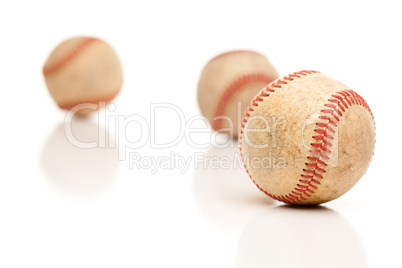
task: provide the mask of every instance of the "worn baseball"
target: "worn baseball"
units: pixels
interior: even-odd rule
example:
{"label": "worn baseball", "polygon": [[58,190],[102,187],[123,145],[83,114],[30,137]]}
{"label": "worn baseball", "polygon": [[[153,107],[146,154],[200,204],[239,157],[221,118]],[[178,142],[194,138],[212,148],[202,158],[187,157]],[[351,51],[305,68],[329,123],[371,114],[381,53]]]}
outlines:
{"label": "worn baseball", "polygon": [[260,190],[269,196],[277,200],[292,204],[311,205],[323,203],[340,197],[353,187],[366,172],[373,156],[375,139],[375,126],[372,113],[368,105],[363,98],[340,82],[319,72],[313,71],[300,71],[284,77],[273,82],[256,95],[245,112],[241,124],[239,134],[239,144],[245,167],[250,177]]}
{"label": "worn baseball", "polygon": [[231,51],[217,56],[208,62],[202,71],[198,86],[198,101],[201,112],[207,118],[214,130],[228,134],[237,138],[239,125],[243,113],[254,96],[269,83],[278,78],[278,74],[265,56],[253,51]]}
{"label": "worn baseball", "polygon": [[43,68],[43,72],[48,89],[51,95],[61,109],[70,110],[80,104],[96,104],[84,109],[77,109],[76,115],[85,115],[96,110],[102,103],[107,104],[115,97],[121,88],[122,80],[122,69],[117,55],[111,46],[105,42],[99,39],[87,37],[77,37],[66,40],[57,46],[49,56]]}

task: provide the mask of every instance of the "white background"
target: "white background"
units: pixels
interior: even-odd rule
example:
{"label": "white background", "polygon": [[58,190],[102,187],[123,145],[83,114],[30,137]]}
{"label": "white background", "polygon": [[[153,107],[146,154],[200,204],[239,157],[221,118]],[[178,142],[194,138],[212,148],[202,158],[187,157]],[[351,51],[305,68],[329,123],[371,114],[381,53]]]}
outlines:
{"label": "white background", "polygon": [[[401,218],[400,197],[401,182],[400,101],[401,95],[400,74],[402,60],[400,30],[402,23],[398,1],[224,1],[62,1],[2,1],[0,5],[0,86],[3,93],[1,100],[0,239],[0,267],[400,267]],[[209,59],[219,53],[233,49],[250,49],[259,51],[267,56],[282,76],[303,69],[318,70],[341,81],[363,96],[372,109],[376,121],[377,137],[375,156],[367,173],[355,187],[341,198],[314,209],[294,209],[268,199],[256,189],[242,168],[218,169],[191,166],[183,175],[178,169],[159,170],[153,175],[150,170],[130,169],[129,161],[118,161],[116,148],[81,150],[69,145],[64,136],[64,112],[59,110],[48,93],[41,72],[42,66],[51,50],[62,40],[76,35],[88,35],[102,38],[111,44],[119,54],[124,70],[124,86],[114,102],[117,108],[113,116],[141,115],[149,121],[150,103],[166,102],[178,106],[188,118],[199,113],[196,100],[196,88],[200,72]],[[171,149],[151,149],[149,142],[141,148],[128,150],[147,157],[168,156],[172,150],[181,156],[192,157],[198,151],[208,156],[235,157],[236,149],[194,149],[184,140]],[[155,123],[158,141],[167,141],[177,135],[178,117],[173,111],[158,113]],[[95,116],[77,124],[77,131],[91,137],[99,128]],[[138,125],[132,124],[126,128],[127,137],[134,140],[141,131]],[[125,139],[119,139],[120,145],[124,145]]]}

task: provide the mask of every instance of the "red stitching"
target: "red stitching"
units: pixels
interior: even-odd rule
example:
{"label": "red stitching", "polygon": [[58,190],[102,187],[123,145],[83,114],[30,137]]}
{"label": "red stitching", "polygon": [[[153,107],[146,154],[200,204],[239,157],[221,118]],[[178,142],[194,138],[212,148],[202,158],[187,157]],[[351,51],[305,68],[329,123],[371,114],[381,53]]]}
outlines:
{"label": "red stitching", "polygon": [[[247,121],[250,116],[250,112],[252,112],[254,108],[258,106],[264,99],[269,97],[270,93],[274,93],[276,89],[281,87],[289,82],[294,80],[294,78],[299,78],[306,75],[316,73],[320,73],[316,71],[306,70],[302,70],[304,71],[297,72],[276,80],[271,83],[257,94],[257,95],[252,101],[248,107],[245,111],[240,125],[239,134],[239,144],[240,154],[244,164],[245,163],[241,145],[242,145],[242,138],[243,130]],[[281,201],[289,203],[293,198],[289,196],[276,196],[269,193],[261,188],[253,179],[249,173],[247,169],[246,165],[244,165],[247,173],[248,173],[250,178],[257,187],[260,190],[272,198]],[[306,200],[306,198],[302,196],[298,196],[299,199]],[[308,195],[306,190],[303,195]]]}
{"label": "red stitching", "polygon": [[[339,110],[339,107],[343,112],[352,105],[361,105],[369,111],[373,119],[373,115],[368,105],[361,96],[349,89],[336,92],[331,99],[327,100],[331,103],[324,105],[326,107],[321,110],[322,116],[318,117],[321,121],[316,124],[317,128],[314,130],[318,135],[312,137],[318,142],[312,143],[314,150],[310,150],[311,156],[308,156],[306,166],[297,185],[289,194],[282,196],[273,195],[260,188],[252,178],[248,171],[247,172],[252,180],[260,190],[272,198],[287,203],[296,204],[307,200],[321,182],[329,157],[325,154],[330,151],[332,144],[328,139],[334,139],[328,132],[336,132],[331,126],[336,127],[342,114]],[[249,112],[253,107],[258,106],[259,102],[263,100],[260,96],[267,89],[264,89],[252,102],[246,111],[242,121],[239,133],[239,146],[242,159],[244,160],[241,146],[243,130],[249,116]],[[302,71],[288,76],[281,79],[279,83],[275,81],[266,87],[279,88],[281,84],[287,84],[287,81],[292,81],[288,78],[295,76],[298,77],[312,73],[318,73],[314,71]]]}
{"label": "red stitching", "polygon": [[282,87],[280,86],[286,84],[290,81],[294,81],[294,77],[300,78],[302,76],[309,74],[316,73],[320,73],[316,71],[312,71],[304,70],[302,71],[293,73],[280,79],[278,79],[269,84],[267,87],[260,91],[257,95],[252,101],[246,110],[242,119],[239,132],[239,145],[241,145],[241,134],[243,134],[243,130],[249,116],[249,112],[253,111],[253,108],[258,106],[259,102],[263,101],[263,98],[269,97],[269,93],[274,93],[276,89]]}
{"label": "red stitching", "polygon": [[[319,133],[319,136],[313,136],[313,139],[317,140],[317,143],[313,143],[313,147],[318,149],[309,151],[314,157],[307,157],[308,161],[306,164],[307,168],[303,170],[304,174],[300,174],[303,179],[299,179],[299,183],[295,189],[298,189],[303,196],[307,190],[310,193],[314,193],[310,188],[317,188],[311,183],[319,184],[321,179],[323,179],[323,174],[327,165],[325,161],[330,158],[325,154],[329,152],[332,145],[327,139],[332,137],[328,135],[328,131],[335,132],[330,126],[331,125],[336,127],[339,119],[336,114],[342,115],[339,110],[340,107],[344,113],[351,105],[361,105],[369,111],[373,119],[374,118],[368,105],[361,96],[349,89],[346,89],[338,92],[331,96],[336,99],[329,99],[328,101],[337,104],[326,104],[325,107],[330,108],[321,110],[324,115],[320,117],[321,122],[315,124],[321,129],[315,129],[315,132]],[[297,198],[293,198],[290,203],[298,203],[303,201]]]}
{"label": "red stitching", "polygon": [[[264,74],[249,74],[240,77],[227,87],[224,91],[218,103],[214,116],[215,118],[219,116],[223,115],[228,103],[235,93],[236,94],[241,89],[248,84],[255,82],[259,82],[268,84],[273,81],[270,77]],[[216,130],[221,129],[223,124],[222,120],[214,120],[212,127]]]}
{"label": "red stitching", "polygon": [[70,51],[70,52],[53,64],[49,66],[44,66],[43,71],[44,76],[48,76],[62,68],[64,66],[71,61],[80,53],[90,44],[91,44],[95,41],[99,41],[99,39],[93,38],[86,38],[80,42],[77,46]]}

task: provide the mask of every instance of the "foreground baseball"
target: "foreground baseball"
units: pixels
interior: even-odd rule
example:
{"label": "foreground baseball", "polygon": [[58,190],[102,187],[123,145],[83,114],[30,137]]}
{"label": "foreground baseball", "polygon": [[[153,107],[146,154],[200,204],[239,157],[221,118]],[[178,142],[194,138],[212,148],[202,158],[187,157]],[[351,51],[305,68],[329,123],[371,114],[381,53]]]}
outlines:
{"label": "foreground baseball", "polygon": [[266,57],[256,52],[250,51],[232,51],[217,56],[211,60],[204,68],[201,74],[198,86],[198,102],[202,113],[209,121],[215,130],[226,133],[237,138],[239,124],[243,113],[254,96],[264,87],[279,76]]}
{"label": "foreground baseball", "polygon": [[116,96],[120,89],[122,82],[122,72],[119,60],[115,52],[112,47],[103,41],[95,38],[81,37],[66,40],[57,46],[49,56],[44,66],[43,71],[46,83],[50,93],[60,108],[69,110],[80,104],[95,104],[96,106],[84,109],[80,109],[75,113],[78,115],[85,115],[95,110],[101,102],[108,103]]}
{"label": "foreground baseball", "polygon": [[255,97],[245,112],[240,128],[239,145],[247,172],[258,188],[271,197],[277,200],[293,204],[318,204],[332,200],[342,195],[352,188],[365,173],[373,156],[375,137],[375,128],[373,116],[369,107],[362,97],[340,82],[334,79],[315,71],[300,71],[292,74],[271,83]]}

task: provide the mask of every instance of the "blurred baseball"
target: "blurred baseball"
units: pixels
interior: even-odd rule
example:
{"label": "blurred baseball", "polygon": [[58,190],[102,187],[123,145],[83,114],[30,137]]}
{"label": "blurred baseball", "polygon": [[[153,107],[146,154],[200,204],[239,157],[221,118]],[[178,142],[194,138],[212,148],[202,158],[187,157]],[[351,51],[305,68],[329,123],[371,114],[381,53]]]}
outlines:
{"label": "blurred baseball", "polygon": [[[74,107],[80,104],[95,104],[97,109],[100,102],[108,103],[115,97],[121,88],[122,80],[122,71],[119,59],[112,47],[105,42],[96,38],[84,37],[77,37],[66,40],[57,46],[49,56],[43,68],[43,72],[47,86],[51,95],[59,107],[65,110],[70,110]],[[81,109],[76,112],[77,115],[85,115],[96,110],[92,106],[91,108]]]}
{"label": "blurred baseball", "polygon": [[373,116],[369,107],[362,97],[340,82],[334,79],[315,71],[300,71],[284,77],[271,83],[256,96],[245,113],[241,124],[239,142],[245,167],[257,187],[271,197],[284,202],[294,204],[318,204],[332,200],[342,195],[352,188],[365,173],[369,166],[373,155],[375,139],[375,128]]}
{"label": "blurred baseball", "polygon": [[201,112],[209,121],[215,130],[237,137],[238,133],[238,128],[243,112],[246,108],[254,96],[264,87],[278,77],[277,73],[265,56],[253,51],[232,51],[217,56],[208,62],[202,71],[198,86],[198,101]]}

